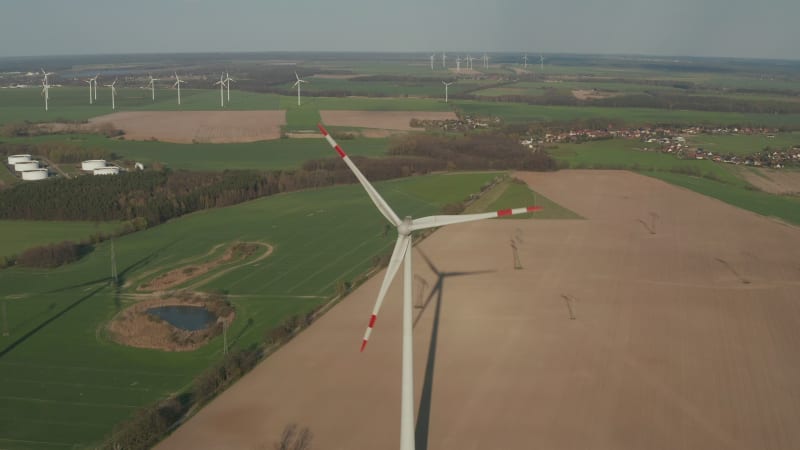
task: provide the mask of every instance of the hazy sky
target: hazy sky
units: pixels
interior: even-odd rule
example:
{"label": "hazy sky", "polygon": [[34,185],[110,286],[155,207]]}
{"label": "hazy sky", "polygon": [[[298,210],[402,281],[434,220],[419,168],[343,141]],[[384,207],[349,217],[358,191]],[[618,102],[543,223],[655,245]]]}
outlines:
{"label": "hazy sky", "polygon": [[0,0],[0,56],[53,55],[75,54],[264,51],[508,51],[718,56],[800,59],[800,0],[494,0],[219,0]]}

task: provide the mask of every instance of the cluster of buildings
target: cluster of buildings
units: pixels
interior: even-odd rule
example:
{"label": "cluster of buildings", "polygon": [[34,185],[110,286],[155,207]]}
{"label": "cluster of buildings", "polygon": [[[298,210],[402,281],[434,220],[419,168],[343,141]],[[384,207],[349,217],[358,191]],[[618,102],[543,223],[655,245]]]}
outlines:
{"label": "cluster of buildings", "polygon": [[[411,119],[410,126],[414,128],[423,128],[427,130],[456,131],[464,131],[489,128],[490,124],[489,121],[484,119],[476,119],[466,115],[465,117],[456,119],[436,120],[422,119]],[[494,119],[499,122],[500,119]]]}
{"label": "cluster of buildings", "polygon": [[800,166],[800,146],[796,146],[792,148],[784,150],[777,150],[763,151],[749,155],[743,156],[728,154],[727,155],[717,154],[700,149],[690,149],[682,150],[677,156],[680,158],[701,160],[706,159],[723,163],[761,167],[770,167],[779,169],[791,165],[795,165]]}

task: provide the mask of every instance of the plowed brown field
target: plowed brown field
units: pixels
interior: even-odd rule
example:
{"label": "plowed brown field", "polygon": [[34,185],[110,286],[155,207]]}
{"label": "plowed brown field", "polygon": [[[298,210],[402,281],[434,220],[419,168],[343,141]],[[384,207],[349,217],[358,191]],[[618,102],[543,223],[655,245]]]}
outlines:
{"label": "plowed brown field", "polygon": [[147,140],[154,139],[165,142],[182,143],[200,142],[205,143],[227,143],[252,142],[280,138],[280,127],[286,123],[284,111],[141,111],[139,112],[119,112],[90,119],[89,123],[95,125],[110,123],[113,127],[124,131],[126,140]]}
{"label": "plowed brown field", "polygon": [[[618,171],[564,171],[555,173],[518,175],[536,190],[581,215],[587,220],[497,220],[450,226],[436,232],[414,250],[414,273],[427,281],[426,298],[437,284],[442,287],[419,314],[414,335],[418,449],[550,449],[688,449],[800,449],[800,230],[650,178]],[[294,422],[314,432],[314,448],[358,450],[390,449],[399,447],[401,277],[392,285],[366,352],[357,350],[383,274],[377,275],[177,430],[158,449],[270,449],[285,425]],[[518,246],[523,270],[514,270],[509,238],[522,237]],[[420,248],[444,276],[440,280],[419,255]]]}

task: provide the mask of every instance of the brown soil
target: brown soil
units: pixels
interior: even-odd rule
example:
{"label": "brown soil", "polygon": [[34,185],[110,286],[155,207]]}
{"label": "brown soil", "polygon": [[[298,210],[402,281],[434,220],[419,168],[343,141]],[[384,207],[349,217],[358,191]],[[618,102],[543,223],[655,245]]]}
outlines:
{"label": "brown soil", "polygon": [[155,140],[167,142],[182,143],[202,142],[207,143],[226,143],[249,142],[276,139],[280,138],[280,127],[285,124],[285,111],[142,111],[138,112],[119,112],[90,119],[90,125],[108,124],[125,132],[125,139],[134,140]]}
{"label": "brown soil", "polygon": [[[797,294],[800,284],[800,230],[651,178],[621,171],[562,171],[516,174],[536,190],[587,219],[583,220],[491,220],[443,227],[414,249],[414,274],[424,280],[423,309],[415,309],[414,346],[415,414],[429,449],[551,449],[642,450],[800,449],[800,313]],[[275,353],[164,440],[157,449],[270,448],[290,422],[311,428],[315,448],[354,450],[396,448],[399,439],[402,272],[390,288],[366,351],[357,350],[384,273],[379,272],[304,332]],[[514,270],[509,238],[515,237],[523,270]],[[418,252],[422,250],[445,276],[441,284]]]}
{"label": "brown soil", "polygon": [[[167,297],[146,299],[135,304],[117,314],[107,326],[108,335],[114,342],[133,347],[155,349],[169,351],[191,351],[201,347],[222,331],[222,321],[230,324],[234,319],[236,312],[219,297],[205,296],[183,292]],[[219,318],[217,323],[204,330],[190,331],[180,329],[147,313],[148,309],[161,306],[175,306],[177,305],[204,307],[213,313]]]}
{"label": "brown soil", "polygon": [[320,111],[321,119],[326,125],[333,126],[341,126],[367,128],[387,130],[399,130],[403,131],[420,130],[411,127],[410,124],[411,119],[430,120],[454,120],[458,117],[452,112],[395,111],[346,111],[331,110],[327,111]]}
{"label": "brown soil", "polygon": [[267,247],[267,252],[251,263],[259,261],[269,256],[273,252],[273,247],[269,245],[261,243],[236,243],[229,248],[218,258],[202,264],[191,264],[179,267],[157,277],[148,282],[141,285],[137,290],[144,291],[154,291],[167,290],[182,285],[190,280],[195,279],[224,264],[229,263],[234,260],[238,260],[245,259],[252,255],[260,247]]}
{"label": "brown soil", "polygon": [[595,89],[590,89],[588,90],[572,90],[572,93],[575,98],[579,100],[590,100],[599,99],[610,98],[620,95],[617,93],[611,92],[599,91]]}
{"label": "brown soil", "polygon": [[[784,195],[800,195],[800,171],[794,170],[779,169],[757,168],[751,170],[747,168],[740,168],[739,173],[750,183],[763,191],[775,194]],[[759,171],[755,174],[752,170]]]}

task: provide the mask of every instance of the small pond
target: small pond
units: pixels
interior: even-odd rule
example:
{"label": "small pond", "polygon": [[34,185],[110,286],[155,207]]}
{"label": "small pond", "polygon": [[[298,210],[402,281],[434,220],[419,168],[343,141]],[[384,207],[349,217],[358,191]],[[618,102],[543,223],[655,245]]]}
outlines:
{"label": "small pond", "polygon": [[157,317],[180,329],[191,331],[195,331],[204,329],[215,323],[217,317],[204,307],[179,305],[173,306],[161,306],[148,309],[147,313]]}

